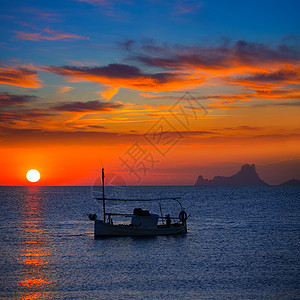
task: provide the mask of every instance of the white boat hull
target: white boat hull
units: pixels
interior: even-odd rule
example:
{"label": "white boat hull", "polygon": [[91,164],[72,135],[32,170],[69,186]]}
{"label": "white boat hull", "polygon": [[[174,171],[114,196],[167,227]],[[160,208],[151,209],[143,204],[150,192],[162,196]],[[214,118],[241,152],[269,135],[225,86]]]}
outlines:
{"label": "white boat hull", "polygon": [[139,228],[138,226],[126,225],[114,225],[109,223],[105,223],[97,219],[94,222],[94,233],[95,237],[101,237],[124,236],[157,236],[170,235],[183,234],[187,233],[187,229],[186,224],[171,224],[170,227],[158,225],[156,228]]}

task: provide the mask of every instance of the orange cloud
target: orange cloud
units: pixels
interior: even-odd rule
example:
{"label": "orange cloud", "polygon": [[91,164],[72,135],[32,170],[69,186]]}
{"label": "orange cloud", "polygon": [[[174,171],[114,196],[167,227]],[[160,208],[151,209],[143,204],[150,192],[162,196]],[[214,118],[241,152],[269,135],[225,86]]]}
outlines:
{"label": "orange cloud", "polygon": [[275,88],[275,84],[299,84],[300,51],[296,48],[284,44],[273,47],[262,43],[256,43],[243,41],[239,41],[233,44],[229,42],[224,46],[210,47],[175,45],[165,45],[161,46],[151,39],[139,45],[136,41],[129,40],[123,44],[124,48],[129,52],[129,60],[141,62],[146,65],[152,67],[159,68],[179,73],[188,74],[193,78],[198,78],[202,76],[208,81],[218,85],[220,80],[253,89],[265,87]]}
{"label": "orange cloud", "polygon": [[279,87],[277,85],[290,84],[300,84],[300,67],[298,66],[285,65],[283,67],[268,71],[251,73],[243,76],[234,77],[228,78],[228,81],[233,84],[249,86],[259,89],[264,88],[269,88],[273,86]]}
{"label": "orange cloud", "polygon": [[105,66],[64,66],[60,67],[50,66],[43,69],[63,76],[69,81],[92,81],[107,85],[111,88],[101,94],[103,98],[110,99],[118,88],[128,88],[146,92],[139,94],[144,97],[153,98],[158,97],[150,93],[165,92],[196,88],[208,81],[214,84],[220,84],[220,80],[224,82],[240,86],[254,91],[247,98],[252,99],[257,96],[256,91],[263,90],[274,90],[278,85],[299,84],[299,77],[300,52],[286,46],[271,47],[263,44],[239,41],[230,46],[210,48],[175,46],[158,46],[153,42],[147,43],[135,51],[131,51],[135,46],[135,41],[127,41],[124,45],[127,51],[136,53],[128,59],[141,62],[148,66],[168,70],[154,73],[146,72],[133,65],[116,63]]}
{"label": "orange cloud", "polygon": [[273,100],[299,100],[300,98],[300,90],[298,89],[279,89],[275,88],[273,89],[259,89],[255,91],[255,96],[259,98]]}
{"label": "orange cloud", "polygon": [[45,40],[52,40],[73,39],[78,39],[82,40],[89,39],[83,36],[74,34],[64,33],[60,31],[55,31],[48,28],[46,28],[40,32],[35,33],[17,32],[16,33],[16,37],[20,39],[30,40],[34,41]]}
{"label": "orange cloud", "polygon": [[[202,100],[208,100],[217,102],[220,104],[230,104],[228,103],[251,101],[260,99],[265,100],[279,100],[283,101],[290,100],[296,100],[300,99],[300,90],[295,88],[291,89],[278,89],[276,83],[272,86],[264,87],[260,86],[256,86],[256,88],[253,92],[228,94],[216,94],[205,96],[197,97],[197,99]],[[211,103],[210,105],[215,105]]]}
{"label": "orange cloud", "polygon": [[64,93],[68,92],[75,89],[73,88],[75,87],[65,86],[61,86],[59,87],[58,88],[58,93]]}
{"label": "orange cloud", "polygon": [[0,67],[0,84],[10,85],[27,88],[37,88],[41,87],[41,79],[40,81],[37,75],[37,72],[26,68],[16,68],[18,69],[4,67]]}
{"label": "orange cloud", "polygon": [[162,96],[153,94],[147,93],[140,93],[139,95],[146,98],[159,98]]}
{"label": "orange cloud", "polygon": [[134,66],[122,64],[109,64],[108,66],[98,67],[79,67],[67,66],[59,67],[51,66],[44,68],[44,70],[68,77],[70,81],[82,81],[86,80],[101,83],[113,87],[120,88],[120,87],[133,89],[141,91],[148,91],[157,92],[179,90],[181,89],[192,88],[201,84],[204,82],[204,76],[196,76],[192,74],[176,72],[147,73]]}
{"label": "orange cloud", "polygon": [[108,88],[104,89],[104,90],[101,94],[102,97],[108,100],[110,100],[116,93],[117,95],[118,89],[119,88],[115,87],[113,88]]}

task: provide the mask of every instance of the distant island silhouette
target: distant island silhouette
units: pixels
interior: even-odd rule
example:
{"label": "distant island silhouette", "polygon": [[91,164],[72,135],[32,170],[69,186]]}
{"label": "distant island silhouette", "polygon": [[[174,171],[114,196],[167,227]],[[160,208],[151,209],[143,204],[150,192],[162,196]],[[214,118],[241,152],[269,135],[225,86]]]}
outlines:
{"label": "distant island silhouette", "polygon": [[294,179],[294,178],[292,179],[287,181],[281,184],[278,185],[280,186],[300,186],[300,180]]}
{"label": "distant island silhouette", "polygon": [[[202,175],[199,176],[194,186],[267,186],[269,185],[260,178],[255,168],[255,164],[249,165],[251,164],[246,164],[242,166],[240,171],[233,175],[229,177],[221,176],[215,176],[212,180],[204,179]],[[279,185],[280,186],[300,186],[300,181],[296,179],[292,179]]]}

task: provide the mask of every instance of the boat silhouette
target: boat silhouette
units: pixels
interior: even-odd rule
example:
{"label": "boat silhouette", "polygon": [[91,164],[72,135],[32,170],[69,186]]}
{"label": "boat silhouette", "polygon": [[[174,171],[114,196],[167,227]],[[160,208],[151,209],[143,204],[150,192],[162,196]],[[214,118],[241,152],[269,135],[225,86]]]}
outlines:
{"label": "boat silhouette", "polygon": [[[188,217],[186,212],[184,211],[180,201],[181,197],[150,199],[128,199],[106,198],[105,195],[105,179],[104,170],[102,167],[102,197],[95,199],[102,201],[103,215],[103,219],[98,219],[97,214],[89,214],[89,219],[94,222],[94,237],[101,237],[126,236],[157,236],[168,235],[187,234],[187,221]],[[106,212],[106,202],[108,201],[135,202],[140,204],[147,202],[158,202],[161,214],[162,215],[151,213],[147,210],[144,210],[140,208],[135,208],[133,213],[122,213]],[[168,214],[163,216],[161,205],[161,201],[176,201],[180,208],[178,217],[172,217]],[[131,218],[131,222],[126,224],[113,224],[113,218],[115,216],[127,218]]]}

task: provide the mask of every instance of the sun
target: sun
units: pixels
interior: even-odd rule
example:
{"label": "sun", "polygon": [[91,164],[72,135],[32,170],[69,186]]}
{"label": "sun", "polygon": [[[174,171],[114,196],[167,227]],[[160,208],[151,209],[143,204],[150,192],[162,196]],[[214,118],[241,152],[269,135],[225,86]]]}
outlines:
{"label": "sun", "polygon": [[32,169],[28,171],[26,175],[27,180],[31,182],[35,182],[39,181],[40,177],[40,173],[36,170],[34,169]]}

